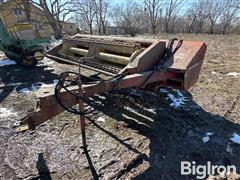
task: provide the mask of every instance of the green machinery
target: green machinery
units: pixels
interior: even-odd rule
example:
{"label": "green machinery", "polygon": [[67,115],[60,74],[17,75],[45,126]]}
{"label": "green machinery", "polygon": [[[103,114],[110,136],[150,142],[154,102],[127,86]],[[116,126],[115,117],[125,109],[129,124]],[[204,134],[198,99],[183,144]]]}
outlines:
{"label": "green machinery", "polygon": [[[51,37],[41,37],[35,32],[30,24],[26,25],[25,24],[25,29],[20,29],[23,31],[17,31],[15,26],[15,31],[7,29],[3,23],[1,19],[0,20],[0,51],[3,51],[8,58],[15,61],[18,65],[28,68],[36,66],[36,65],[38,61],[43,59],[44,57],[43,53],[44,49],[44,44],[50,43]],[[18,36],[16,36],[16,33],[18,33]],[[23,34],[19,34],[19,32],[21,33]],[[24,32],[25,34],[22,33]]]}

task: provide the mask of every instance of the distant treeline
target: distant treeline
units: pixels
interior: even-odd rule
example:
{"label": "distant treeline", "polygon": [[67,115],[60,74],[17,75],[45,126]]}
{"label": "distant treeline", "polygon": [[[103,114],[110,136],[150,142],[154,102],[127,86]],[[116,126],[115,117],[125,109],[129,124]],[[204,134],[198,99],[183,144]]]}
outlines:
{"label": "distant treeline", "polygon": [[0,0],[0,12],[4,9],[8,9],[13,11],[21,9],[24,13],[28,22],[32,22],[34,18],[31,12],[31,6],[32,4],[38,7],[41,11],[41,16],[46,16],[48,23],[52,28],[57,38],[62,36],[62,31],[61,22],[72,19],[71,20],[77,23],[81,30],[87,33],[108,34],[109,28],[110,30],[120,34],[124,33],[134,36],[135,34],[148,33],[154,34],[159,33],[198,33],[221,34],[227,34],[231,33],[240,34],[240,0],[53,0],[7,0],[15,5],[15,8],[8,7],[5,0]]}
{"label": "distant treeline", "polygon": [[119,2],[108,0],[75,0],[77,8],[78,9],[73,16],[76,21],[82,29],[91,33],[96,32],[100,34],[105,34],[108,26],[113,26],[124,30],[125,33],[132,35],[144,33],[150,33],[154,34],[163,32],[168,33],[198,33],[221,34],[236,33],[240,34],[240,0],[159,0],[138,0],[117,1]]}

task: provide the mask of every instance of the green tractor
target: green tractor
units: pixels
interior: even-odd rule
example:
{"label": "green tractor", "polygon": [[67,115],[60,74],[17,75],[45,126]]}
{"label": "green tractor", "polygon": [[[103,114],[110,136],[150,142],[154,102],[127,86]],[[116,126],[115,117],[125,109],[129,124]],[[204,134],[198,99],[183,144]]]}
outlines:
{"label": "green tractor", "polygon": [[26,68],[30,68],[36,66],[38,62],[44,58],[43,51],[44,53],[44,44],[46,44],[50,43],[51,37],[41,37],[38,32],[34,30],[30,24],[25,24],[17,25],[13,27],[7,29],[4,25],[1,19],[0,20],[0,51],[3,51],[8,58],[15,61],[17,64]]}

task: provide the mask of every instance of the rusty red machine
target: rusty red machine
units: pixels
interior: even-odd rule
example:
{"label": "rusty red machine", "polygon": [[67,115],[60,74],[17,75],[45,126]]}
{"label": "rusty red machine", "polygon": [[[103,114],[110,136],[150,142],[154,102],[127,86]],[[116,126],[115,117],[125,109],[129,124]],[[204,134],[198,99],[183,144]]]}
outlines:
{"label": "rusty red machine", "polygon": [[[173,39],[169,40],[148,39],[144,39],[120,37],[93,36],[77,34],[71,37],[67,37],[63,39],[61,44],[48,51],[45,56],[50,59],[57,62],[78,65],[79,67],[79,73],[64,72],[60,76],[60,82],[56,88],[41,88],[38,93],[39,101],[34,112],[29,112],[25,118],[21,121],[22,126],[33,129],[42,123],[52,118],[67,109],[76,113],[78,110],[71,108],[79,103],[78,111],[81,118],[81,123],[83,138],[85,135],[84,105],[84,99],[88,98],[96,94],[101,94],[107,92],[128,88],[138,88],[155,91],[162,87],[170,87],[183,90],[187,90],[193,86],[193,84],[197,82],[204,58],[207,46],[204,42],[196,42]],[[82,83],[81,68],[86,68],[98,73],[111,77],[103,80],[98,79],[86,84]],[[64,85],[67,81],[68,85]]]}

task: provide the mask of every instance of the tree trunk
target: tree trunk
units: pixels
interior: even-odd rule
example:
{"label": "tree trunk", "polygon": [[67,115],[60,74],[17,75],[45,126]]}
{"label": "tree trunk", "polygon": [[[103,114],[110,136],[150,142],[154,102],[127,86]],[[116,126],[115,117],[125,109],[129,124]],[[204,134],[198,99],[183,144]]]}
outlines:
{"label": "tree trunk", "polygon": [[192,33],[193,31],[194,24],[196,20],[196,14],[191,22],[191,24],[187,30],[188,33]]}
{"label": "tree trunk", "polygon": [[215,24],[213,23],[211,23],[210,30],[210,34],[214,34],[214,28]]}
{"label": "tree trunk", "polygon": [[92,24],[89,24],[89,28],[91,36],[93,33],[93,31]]}
{"label": "tree trunk", "polygon": [[52,28],[54,32],[54,37],[57,39],[61,39],[62,37],[62,30],[59,25],[55,18],[48,15],[49,23]]}
{"label": "tree trunk", "polygon": [[165,25],[165,32],[168,33],[169,33],[169,25],[168,21]]}
{"label": "tree trunk", "polygon": [[225,25],[224,25],[222,30],[222,34],[225,35],[227,30],[227,26]]}
{"label": "tree trunk", "polygon": [[152,24],[152,33],[155,34],[156,34],[156,25],[154,24]]}
{"label": "tree trunk", "polygon": [[46,0],[40,0],[40,7],[42,7],[45,13],[49,23],[52,28],[54,32],[54,37],[57,39],[61,39],[62,37],[62,30],[60,26],[59,27],[59,23],[58,21],[50,11],[48,7],[47,2]]}
{"label": "tree trunk", "polygon": [[102,33],[105,34],[106,34],[106,26],[103,20],[102,21]]}

